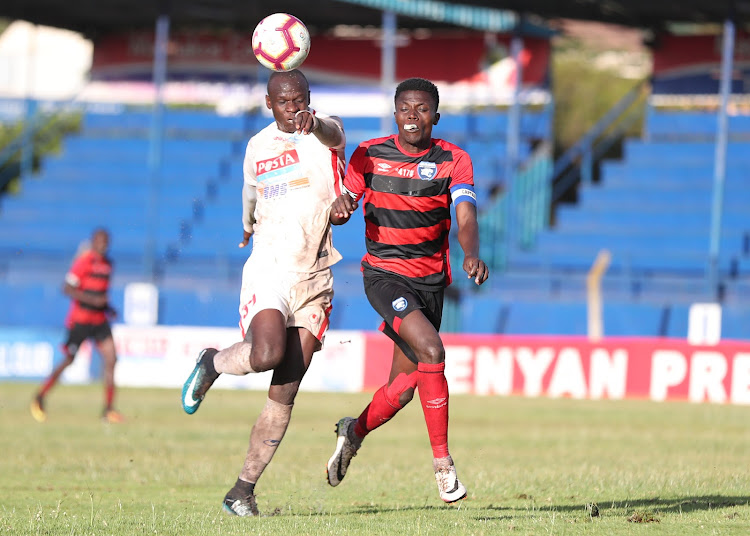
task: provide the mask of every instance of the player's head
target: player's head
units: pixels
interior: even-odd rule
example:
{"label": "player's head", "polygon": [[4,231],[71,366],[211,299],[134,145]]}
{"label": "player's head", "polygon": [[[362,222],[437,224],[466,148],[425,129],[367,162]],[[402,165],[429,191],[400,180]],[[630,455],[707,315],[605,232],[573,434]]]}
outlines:
{"label": "player's head", "polygon": [[403,81],[397,86],[394,98],[394,102],[397,103],[400,94],[406,91],[423,91],[429,93],[432,97],[434,101],[434,111],[437,112],[439,104],[439,94],[437,86],[429,80],[423,78],[413,77],[415,78],[410,78]]}
{"label": "player's head", "polygon": [[91,248],[95,251],[104,256],[107,253],[109,245],[109,234],[107,230],[103,228],[97,228],[92,232],[91,239]]}
{"label": "player's head", "polygon": [[394,99],[395,107],[394,117],[398,128],[398,141],[403,148],[411,152],[419,152],[426,149],[430,146],[432,134],[432,127],[438,123],[440,115],[437,111],[439,102],[438,88],[431,81],[421,78],[410,78],[402,82],[397,86]]}
{"label": "player's head", "polygon": [[310,101],[310,94],[308,81],[302,72],[297,70],[279,72],[275,71],[270,75],[267,86],[266,105],[272,112],[279,129],[285,132],[295,132],[295,115],[297,111],[308,109]]}

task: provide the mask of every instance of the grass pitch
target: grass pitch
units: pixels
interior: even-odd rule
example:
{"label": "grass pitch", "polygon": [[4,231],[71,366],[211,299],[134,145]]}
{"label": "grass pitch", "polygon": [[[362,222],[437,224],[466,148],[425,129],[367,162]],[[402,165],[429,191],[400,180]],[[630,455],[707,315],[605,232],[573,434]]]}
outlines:
{"label": "grass pitch", "polygon": [[41,425],[32,420],[27,407],[36,385],[1,383],[0,394],[0,535],[218,535],[277,534],[386,535],[517,534],[521,535],[750,534],[750,407],[638,401],[586,401],[460,396],[451,397],[450,445],[459,474],[470,495],[456,506],[440,502],[431,467],[431,452],[417,399],[392,421],[368,437],[341,486],[332,489],[326,484],[324,466],[335,444],[334,423],[344,415],[356,416],[369,400],[369,395],[299,393],[288,434],[256,488],[259,507],[266,516],[252,519],[231,517],[221,511],[221,500],[236,478],[244,458],[250,428],[266,397],[264,392],[211,390],[198,413],[190,417],[182,413],[178,389],[119,389],[118,406],[128,419],[123,425],[107,425],[100,422],[101,386],[58,386],[47,399],[49,420]]}

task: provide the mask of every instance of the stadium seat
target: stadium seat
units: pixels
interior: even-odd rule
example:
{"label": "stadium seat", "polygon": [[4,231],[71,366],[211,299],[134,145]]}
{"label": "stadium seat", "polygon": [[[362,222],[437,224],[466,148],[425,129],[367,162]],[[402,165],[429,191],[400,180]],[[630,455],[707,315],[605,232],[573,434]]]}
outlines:
{"label": "stadium seat", "polygon": [[475,295],[477,296],[466,295],[465,299],[465,303],[462,308],[461,329],[462,333],[493,334],[498,334],[504,332],[508,306],[499,300],[499,296],[493,295]]}

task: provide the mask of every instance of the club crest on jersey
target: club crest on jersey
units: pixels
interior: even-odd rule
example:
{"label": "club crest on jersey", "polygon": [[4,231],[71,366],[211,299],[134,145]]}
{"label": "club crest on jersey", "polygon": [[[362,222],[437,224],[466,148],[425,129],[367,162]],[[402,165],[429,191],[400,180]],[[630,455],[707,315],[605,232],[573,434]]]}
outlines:
{"label": "club crest on jersey", "polygon": [[435,176],[437,171],[437,167],[436,163],[423,161],[418,164],[417,169],[417,174],[421,180],[432,180]]}
{"label": "club crest on jersey", "polygon": [[395,311],[400,312],[406,309],[408,303],[405,297],[400,297],[398,298],[392,302],[392,306]]}

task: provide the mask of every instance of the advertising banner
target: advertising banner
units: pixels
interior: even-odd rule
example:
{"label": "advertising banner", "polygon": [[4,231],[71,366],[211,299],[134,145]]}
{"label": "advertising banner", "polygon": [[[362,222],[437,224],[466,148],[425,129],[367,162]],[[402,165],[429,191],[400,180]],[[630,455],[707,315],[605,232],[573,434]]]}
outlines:
{"label": "advertising banner", "polygon": [[[684,339],[624,337],[604,339],[595,343],[584,337],[442,334],[446,352],[446,373],[451,393],[489,396],[564,397],[578,399],[639,399],[741,404],[750,404],[750,341],[722,341],[715,345],[691,345]],[[118,353],[116,383],[122,386],[180,388],[192,369],[201,349],[207,347],[225,348],[238,341],[239,330],[234,328],[176,327],[139,327],[115,325],[114,332]],[[327,334],[324,349],[315,354],[310,368],[301,385],[302,390],[332,392],[374,391],[386,382],[390,371],[393,343],[380,332],[332,331]],[[0,329],[0,380],[39,380],[48,374],[61,356],[57,348],[64,334],[61,330]],[[90,344],[85,344],[62,379],[64,383],[98,381],[101,372],[100,360]],[[268,389],[271,372],[241,376],[222,375],[216,383],[217,388]]]}
{"label": "advertising banner", "polygon": [[[722,35],[691,35],[683,36],[665,34],[659,36],[653,51],[654,58],[652,89],[652,94],[716,94],[719,90],[719,85],[722,50]],[[731,93],[750,93],[750,35],[739,30],[736,35],[735,49],[731,88]]]}
{"label": "advertising banner", "polygon": [[[418,76],[441,82],[486,82],[489,50],[482,31],[442,31],[420,37],[400,35],[396,47],[396,79]],[[267,76],[267,72],[259,64],[252,53],[251,34],[194,32],[174,32],[170,37],[168,52],[168,75],[170,79],[184,80],[197,79],[205,80],[256,81],[260,75]],[[379,81],[381,76],[381,40],[372,36],[354,35],[346,38],[312,35],[310,52],[303,69],[311,80],[369,83]],[[151,80],[154,36],[152,32],[132,32],[125,34],[110,34],[99,37],[95,43],[91,72],[92,80]],[[550,50],[549,39],[528,37],[524,39],[523,63],[523,85],[539,87],[546,84]],[[497,35],[491,55],[509,54],[510,35]],[[515,80],[509,72],[504,82],[511,87]]]}
{"label": "advertising banner", "polygon": [[[240,340],[240,330],[235,328],[177,327],[135,327],[117,324],[113,329],[118,355],[118,362],[115,374],[116,384],[125,386],[181,388],[194,366],[197,357],[202,349],[207,347],[226,348]],[[310,367],[301,386],[301,390],[318,391],[358,392],[362,389],[364,336],[362,332],[337,331],[327,333],[324,349],[315,354]],[[272,372],[237,376],[222,374],[214,385],[218,388],[267,389],[271,380]]]}

